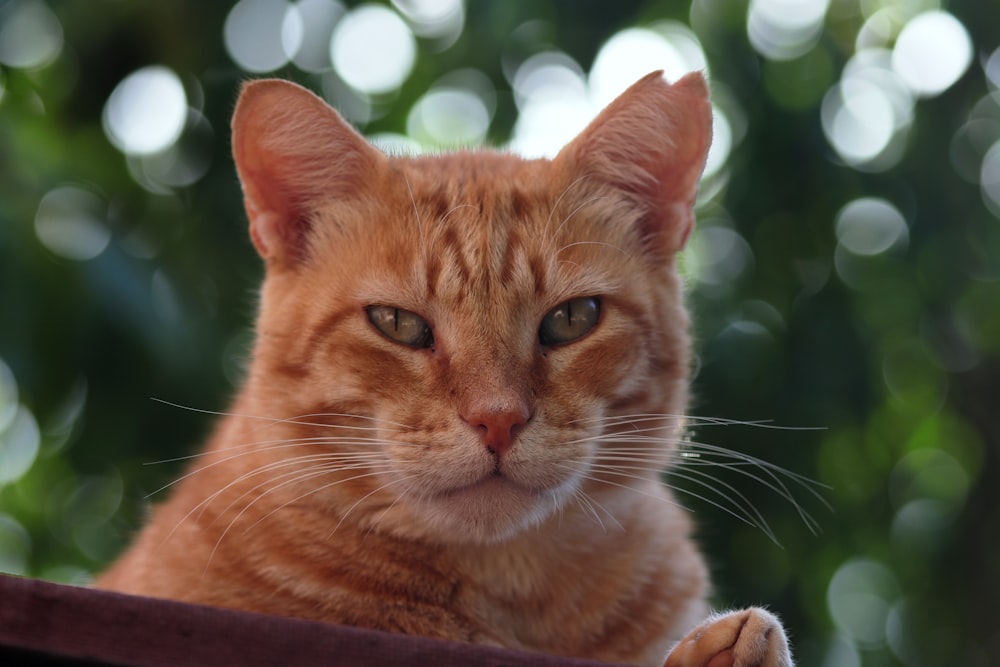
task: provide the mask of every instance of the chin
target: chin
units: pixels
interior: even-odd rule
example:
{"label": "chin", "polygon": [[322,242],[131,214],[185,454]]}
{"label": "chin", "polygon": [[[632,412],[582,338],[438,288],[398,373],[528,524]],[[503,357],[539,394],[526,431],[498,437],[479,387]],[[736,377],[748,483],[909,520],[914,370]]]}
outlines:
{"label": "chin", "polygon": [[423,537],[446,543],[459,544],[494,544],[506,541],[537,525],[554,514],[572,495],[575,485],[567,484],[551,489],[536,490],[522,486],[504,477],[491,477],[467,486],[412,500],[411,524],[406,529],[423,533]]}

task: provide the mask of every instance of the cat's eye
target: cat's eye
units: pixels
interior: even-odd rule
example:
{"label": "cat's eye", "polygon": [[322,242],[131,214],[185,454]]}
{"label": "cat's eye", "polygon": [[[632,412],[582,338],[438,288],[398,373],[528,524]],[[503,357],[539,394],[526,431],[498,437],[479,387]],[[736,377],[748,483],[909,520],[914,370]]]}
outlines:
{"label": "cat's eye", "polygon": [[382,334],[392,340],[414,348],[429,348],[433,346],[434,342],[432,331],[428,323],[418,315],[410,311],[390,306],[373,305],[367,308],[367,315],[373,326]]}
{"label": "cat's eye", "polygon": [[581,297],[564,302],[547,313],[541,323],[539,330],[539,341],[544,345],[557,345],[574,341],[589,333],[597,324],[600,314],[600,301],[593,297]]}

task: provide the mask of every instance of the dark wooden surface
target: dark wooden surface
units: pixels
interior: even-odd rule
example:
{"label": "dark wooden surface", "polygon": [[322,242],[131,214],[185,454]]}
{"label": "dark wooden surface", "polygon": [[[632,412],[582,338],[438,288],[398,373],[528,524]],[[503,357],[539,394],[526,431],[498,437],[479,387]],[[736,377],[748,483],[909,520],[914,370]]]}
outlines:
{"label": "dark wooden surface", "polygon": [[30,664],[71,666],[104,665],[155,667],[181,665],[186,667],[238,665],[248,667],[264,666],[389,665],[440,667],[478,665],[489,667],[596,667],[599,663],[422,638],[134,596],[0,575],[0,666]]}

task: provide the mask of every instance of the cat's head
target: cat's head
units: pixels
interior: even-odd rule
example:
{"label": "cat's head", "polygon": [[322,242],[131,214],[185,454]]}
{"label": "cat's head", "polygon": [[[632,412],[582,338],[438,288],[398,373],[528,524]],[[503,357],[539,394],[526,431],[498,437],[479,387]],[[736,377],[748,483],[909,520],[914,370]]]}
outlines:
{"label": "cat's head", "polygon": [[673,259],[691,232],[695,194],[710,138],[711,114],[704,79],[695,73],[670,86],[658,72],[637,82],[552,160],[528,160],[488,151],[415,158],[388,157],[370,145],[318,97],[286,81],[259,81],[246,85],[233,118],[233,145],[254,244],[267,263],[249,391],[256,414],[305,422],[287,425],[299,438],[312,438],[318,457],[328,452],[329,474],[309,480],[341,510],[354,498],[353,515],[392,532],[464,541],[495,542],[541,522],[558,510],[650,483],[666,461],[683,414],[689,361],[687,320]]}

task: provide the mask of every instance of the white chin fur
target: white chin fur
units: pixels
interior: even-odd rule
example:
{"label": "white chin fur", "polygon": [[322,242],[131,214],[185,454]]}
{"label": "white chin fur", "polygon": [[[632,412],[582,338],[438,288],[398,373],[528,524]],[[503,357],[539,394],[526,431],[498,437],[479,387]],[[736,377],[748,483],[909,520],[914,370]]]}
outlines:
{"label": "white chin fur", "polygon": [[558,510],[572,494],[576,484],[568,483],[556,488],[537,491],[521,487],[505,479],[489,478],[473,486],[428,498],[413,499],[425,529],[437,539],[446,542],[494,544],[511,538],[521,532],[539,524]]}

